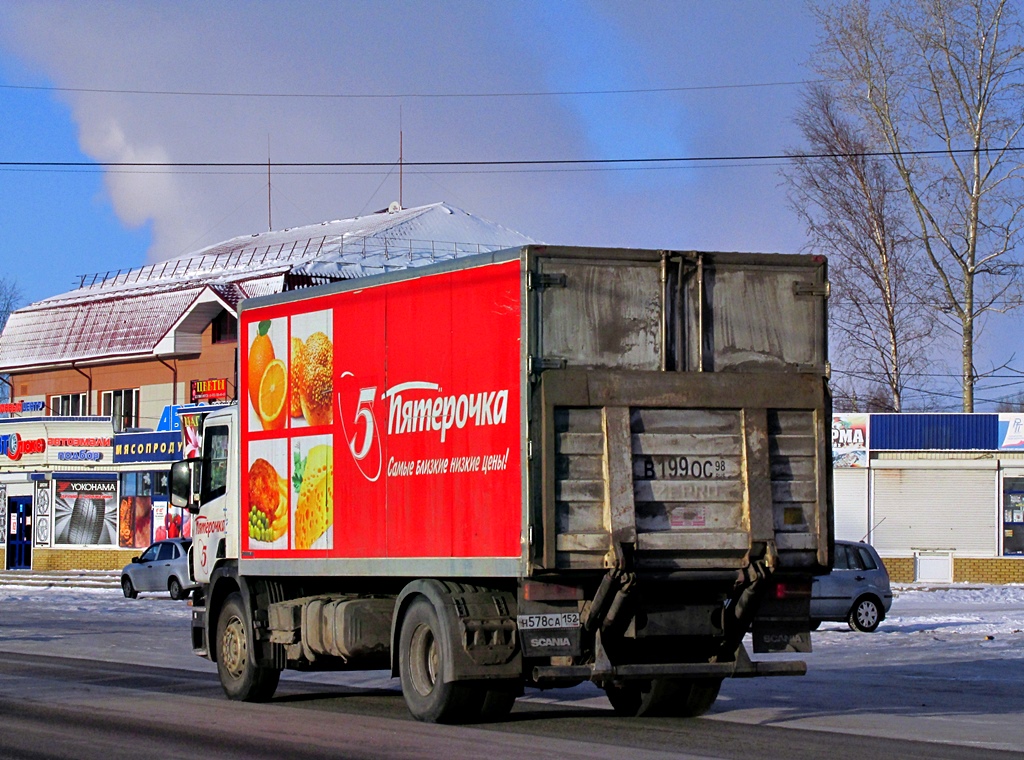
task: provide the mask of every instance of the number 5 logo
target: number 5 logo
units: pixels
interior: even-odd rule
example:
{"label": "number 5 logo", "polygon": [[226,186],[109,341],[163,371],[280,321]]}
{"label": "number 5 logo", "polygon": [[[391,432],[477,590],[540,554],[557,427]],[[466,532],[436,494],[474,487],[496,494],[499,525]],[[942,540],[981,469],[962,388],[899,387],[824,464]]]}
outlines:
{"label": "number 5 logo", "polygon": [[[345,422],[346,416],[342,407],[342,391],[337,394],[339,414],[348,448],[358,469],[368,481],[373,482],[380,477],[382,466],[381,445],[373,412],[373,408],[377,387],[360,388],[353,423],[353,432],[350,436]],[[353,372],[342,372],[341,379],[354,377]],[[361,440],[357,447],[357,438],[361,435]],[[375,449],[376,457],[369,456]],[[362,431],[358,430],[362,425]]]}

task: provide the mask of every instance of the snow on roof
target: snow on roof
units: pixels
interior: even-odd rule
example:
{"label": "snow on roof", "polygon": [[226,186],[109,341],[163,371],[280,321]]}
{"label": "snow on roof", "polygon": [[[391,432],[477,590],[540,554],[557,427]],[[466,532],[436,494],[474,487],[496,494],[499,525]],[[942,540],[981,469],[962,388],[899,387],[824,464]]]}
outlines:
{"label": "snow on roof", "polygon": [[[359,277],[466,255],[535,243],[534,239],[441,202],[436,204],[237,237],[180,257],[141,267],[82,277],[80,288],[39,301],[12,313],[0,338],[0,371],[37,369],[80,362],[98,363],[133,357],[178,355],[196,350],[196,336],[175,331],[203,329],[224,305],[234,311],[241,299],[281,292],[288,277],[295,283]],[[200,319],[183,319],[201,303]]]}

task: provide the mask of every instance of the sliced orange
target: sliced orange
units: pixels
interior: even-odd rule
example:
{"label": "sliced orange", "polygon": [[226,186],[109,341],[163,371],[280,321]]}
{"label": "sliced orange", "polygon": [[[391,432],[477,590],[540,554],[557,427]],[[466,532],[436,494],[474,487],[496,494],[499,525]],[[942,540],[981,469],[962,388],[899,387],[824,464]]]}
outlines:
{"label": "sliced orange", "polygon": [[283,360],[275,359],[268,363],[260,382],[259,391],[259,407],[258,411],[264,430],[276,430],[284,427],[287,410],[286,404],[287,398],[287,370]]}
{"label": "sliced orange", "polygon": [[258,412],[259,408],[258,396],[260,389],[261,379],[264,375],[268,364],[276,358],[273,345],[268,335],[264,332],[256,335],[249,349],[248,356],[248,379],[249,396],[254,409]]}

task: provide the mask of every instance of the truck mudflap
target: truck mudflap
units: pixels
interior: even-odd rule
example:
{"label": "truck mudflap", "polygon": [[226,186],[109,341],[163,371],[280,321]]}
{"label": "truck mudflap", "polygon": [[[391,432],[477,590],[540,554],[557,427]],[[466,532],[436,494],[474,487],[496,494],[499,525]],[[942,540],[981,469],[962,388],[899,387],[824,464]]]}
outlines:
{"label": "truck mudflap", "polygon": [[209,657],[209,648],[207,639],[206,614],[206,610],[205,606],[193,606],[191,617],[191,636],[193,653],[202,657]]}
{"label": "truck mudflap", "polygon": [[801,676],[806,674],[807,666],[804,661],[751,661],[742,643],[737,650],[735,660],[727,662],[645,664],[612,665],[600,643],[600,632],[597,636],[595,663],[580,665],[536,666],[531,673],[535,682],[574,680],[589,680],[597,683],[664,678],[747,678],[771,676]]}

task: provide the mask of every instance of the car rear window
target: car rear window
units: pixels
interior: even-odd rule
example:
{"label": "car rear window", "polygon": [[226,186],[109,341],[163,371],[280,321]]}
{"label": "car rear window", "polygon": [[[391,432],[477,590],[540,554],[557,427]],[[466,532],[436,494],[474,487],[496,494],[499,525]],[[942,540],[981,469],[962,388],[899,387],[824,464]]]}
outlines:
{"label": "car rear window", "polygon": [[869,570],[873,570],[877,569],[877,564],[869,551],[863,547],[856,547],[864,569]]}

